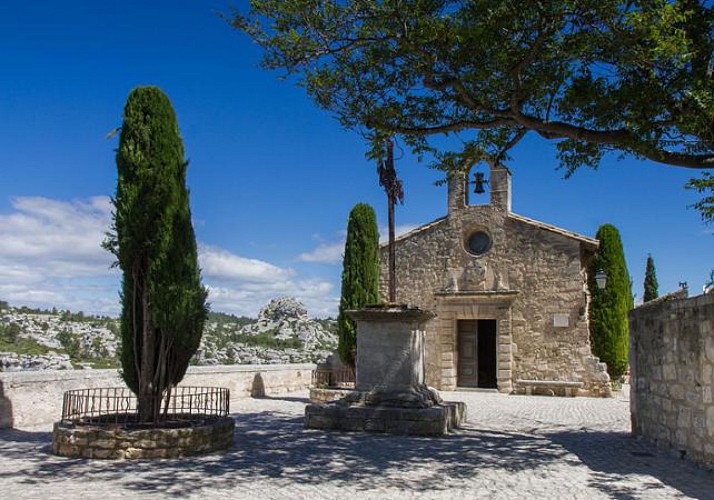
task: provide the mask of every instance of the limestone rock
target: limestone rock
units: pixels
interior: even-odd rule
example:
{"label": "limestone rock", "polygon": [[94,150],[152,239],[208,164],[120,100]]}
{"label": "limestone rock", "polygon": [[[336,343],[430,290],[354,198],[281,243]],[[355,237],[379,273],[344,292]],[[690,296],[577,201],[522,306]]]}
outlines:
{"label": "limestone rock", "polygon": [[280,297],[271,300],[267,305],[260,310],[259,315],[259,320],[275,321],[286,320],[308,320],[307,310],[304,305],[295,299],[290,297]]}

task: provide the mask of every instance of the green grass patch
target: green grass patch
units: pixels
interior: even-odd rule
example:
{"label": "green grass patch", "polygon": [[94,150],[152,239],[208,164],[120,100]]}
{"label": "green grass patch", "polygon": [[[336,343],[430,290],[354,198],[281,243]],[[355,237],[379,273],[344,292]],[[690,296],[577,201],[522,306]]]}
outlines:
{"label": "green grass patch", "polygon": [[0,351],[5,352],[13,352],[19,355],[40,355],[47,354],[51,349],[46,346],[40,344],[33,339],[21,338],[17,338],[13,343],[4,337],[0,337]]}
{"label": "green grass patch", "polygon": [[303,343],[297,338],[281,339],[275,338],[275,332],[271,331],[267,331],[256,335],[240,334],[234,334],[231,339],[235,342],[241,343],[247,346],[256,347],[261,347],[277,349],[303,349]]}

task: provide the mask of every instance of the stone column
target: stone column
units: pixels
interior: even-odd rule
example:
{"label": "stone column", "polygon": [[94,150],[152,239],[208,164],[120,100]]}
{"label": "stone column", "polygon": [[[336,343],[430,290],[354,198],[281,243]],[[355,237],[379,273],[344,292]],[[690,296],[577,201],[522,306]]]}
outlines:
{"label": "stone column", "polygon": [[458,171],[450,172],[448,179],[448,211],[449,215],[455,214],[457,212],[464,209],[468,204],[468,195],[467,180],[468,172]]}
{"label": "stone column", "polygon": [[368,404],[395,406],[411,406],[428,407],[435,403],[437,398],[427,390],[425,383],[424,339],[427,321],[434,317],[433,313],[415,308],[370,308],[347,312],[356,323],[357,328],[356,390],[365,394],[365,399]]}
{"label": "stone column", "polygon": [[511,176],[510,172],[504,165],[498,164],[492,164],[490,167],[490,184],[491,198],[490,202],[491,206],[497,209],[502,210],[508,213],[511,211]]}

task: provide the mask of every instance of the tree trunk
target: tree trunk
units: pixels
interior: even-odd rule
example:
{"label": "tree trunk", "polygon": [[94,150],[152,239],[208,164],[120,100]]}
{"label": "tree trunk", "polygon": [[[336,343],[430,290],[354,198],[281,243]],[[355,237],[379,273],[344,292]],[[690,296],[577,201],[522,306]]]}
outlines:
{"label": "tree trunk", "polygon": [[139,374],[139,385],[138,406],[139,420],[142,422],[155,422],[157,417],[160,403],[157,399],[156,392],[153,382],[155,370],[155,333],[152,324],[147,290],[141,286],[142,320],[141,368]]}
{"label": "tree trunk", "polygon": [[393,196],[388,196],[388,214],[389,236],[388,248],[389,260],[389,303],[393,304],[396,303],[396,267],[395,244],[395,201]]}

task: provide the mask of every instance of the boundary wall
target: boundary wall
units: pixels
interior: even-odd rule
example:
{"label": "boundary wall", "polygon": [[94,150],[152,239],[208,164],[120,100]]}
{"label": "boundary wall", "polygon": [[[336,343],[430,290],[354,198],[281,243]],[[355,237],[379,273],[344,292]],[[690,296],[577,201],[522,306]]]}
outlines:
{"label": "boundary wall", "polygon": [[[120,387],[125,385],[117,370],[57,370],[0,372],[0,428],[27,428],[49,425],[61,418],[63,394],[68,390],[107,387]],[[311,381],[311,372],[317,366],[312,364],[293,364],[289,365],[230,365],[190,367],[180,386],[214,386],[225,387],[230,390],[232,413],[240,407],[240,398],[274,396],[307,389]]]}
{"label": "boundary wall", "polygon": [[686,299],[686,289],[639,306],[629,313],[630,326],[631,402],[632,433],[655,443],[660,447],[672,449],[682,456],[709,468],[714,467],[714,293]]}

